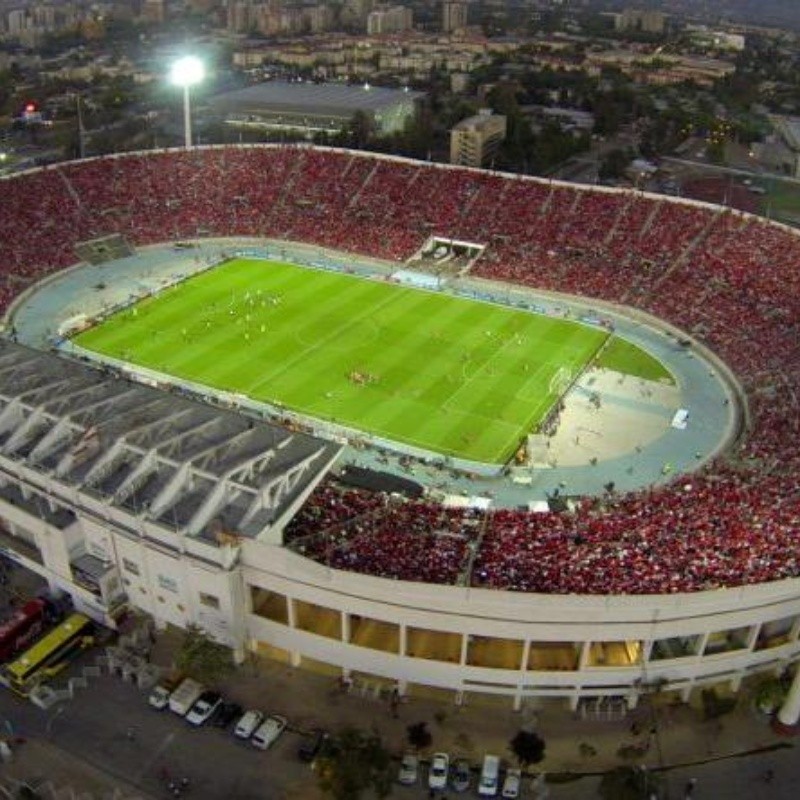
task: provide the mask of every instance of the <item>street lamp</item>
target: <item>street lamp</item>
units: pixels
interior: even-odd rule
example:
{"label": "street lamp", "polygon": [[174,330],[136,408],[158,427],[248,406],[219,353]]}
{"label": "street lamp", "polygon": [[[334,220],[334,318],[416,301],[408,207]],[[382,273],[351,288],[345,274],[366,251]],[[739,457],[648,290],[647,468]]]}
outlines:
{"label": "street lamp", "polygon": [[172,66],[170,77],[173,84],[183,88],[184,98],[184,123],[185,145],[186,149],[190,149],[192,145],[191,114],[190,107],[190,87],[199,83],[203,79],[205,72],[202,62],[194,56],[185,56],[176,61]]}

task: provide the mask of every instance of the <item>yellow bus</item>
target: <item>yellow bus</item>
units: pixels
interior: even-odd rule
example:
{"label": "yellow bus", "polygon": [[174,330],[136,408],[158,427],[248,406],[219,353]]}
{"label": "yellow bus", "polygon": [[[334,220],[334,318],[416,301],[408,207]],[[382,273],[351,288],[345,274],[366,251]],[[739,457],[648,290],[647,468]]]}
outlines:
{"label": "yellow bus", "polygon": [[93,625],[89,618],[79,613],[74,613],[46,634],[19,657],[2,668],[2,682],[18,694],[27,697],[33,688],[41,682],[53,676],[66,667],[73,654],[94,644]]}

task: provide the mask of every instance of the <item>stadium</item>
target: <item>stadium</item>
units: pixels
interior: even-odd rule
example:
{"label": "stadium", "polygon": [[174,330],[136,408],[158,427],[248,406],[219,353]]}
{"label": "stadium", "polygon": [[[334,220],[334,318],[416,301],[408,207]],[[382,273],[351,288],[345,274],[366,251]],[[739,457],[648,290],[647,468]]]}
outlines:
{"label": "stadium", "polygon": [[515,706],[548,698],[591,709],[628,708],[653,688],[687,699],[704,685],[736,689],[749,674],[786,669],[800,650],[798,387],[800,376],[800,238],[790,229],[722,207],[335,150],[262,146],[151,152],[61,164],[5,180],[0,224],[7,337],[0,349],[0,509],[3,553],[71,595],[77,608],[111,626],[125,608],[142,609],[162,624],[200,624],[244,657],[249,650],[327,673],[361,690],[439,693],[461,704],[499,696]]}

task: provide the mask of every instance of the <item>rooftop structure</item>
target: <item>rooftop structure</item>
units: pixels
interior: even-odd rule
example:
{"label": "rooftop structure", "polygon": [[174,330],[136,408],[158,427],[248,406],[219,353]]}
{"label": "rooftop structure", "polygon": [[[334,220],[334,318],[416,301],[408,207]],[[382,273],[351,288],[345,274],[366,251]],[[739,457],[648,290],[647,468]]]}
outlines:
{"label": "rooftop structure", "polygon": [[218,545],[229,539],[266,537],[275,524],[280,527],[299,498],[319,481],[339,449],[334,445],[148,386],[46,353],[4,341],[0,343],[0,462],[36,475],[32,480],[48,483],[49,516],[58,519],[58,495],[102,505],[132,526],[144,524],[165,528]]}
{"label": "rooftop structure", "polygon": [[339,132],[357,112],[364,112],[373,119],[379,132],[388,133],[401,129],[406,119],[413,114],[416,101],[422,97],[424,93],[370,86],[365,84],[355,86],[331,83],[311,83],[270,81],[218,96],[212,100],[212,106],[225,114],[228,122],[233,125],[250,126],[268,129],[301,129],[310,134],[316,131]]}
{"label": "rooftop structure", "polygon": [[451,144],[450,163],[465,166],[480,167],[486,164],[493,156],[506,136],[507,118],[503,115],[493,115],[490,111],[480,113],[460,121],[451,129]]}

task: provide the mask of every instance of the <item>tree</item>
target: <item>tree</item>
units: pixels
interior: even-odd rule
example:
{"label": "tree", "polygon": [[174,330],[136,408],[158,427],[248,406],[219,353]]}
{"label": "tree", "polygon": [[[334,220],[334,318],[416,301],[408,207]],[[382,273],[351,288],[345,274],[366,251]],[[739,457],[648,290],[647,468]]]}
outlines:
{"label": "tree", "polygon": [[593,110],[595,118],[594,129],[594,133],[600,135],[609,136],[618,132],[623,122],[623,110],[620,104],[614,98],[609,95],[603,94],[596,98]]}
{"label": "tree", "polygon": [[380,736],[375,731],[369,732],[354,728],[346,728],[331,738],[323,754],[318,758],[317,765],[319,787],[336,800],[358,800],[369,788],[380,798],[385,798],[391,793],[394,777],[394,769],[390,753],[384,747]]}
{"label": "tree", "polygon": [[538,763],[544,758],[545,752],[545,741],[533,731],[525,730],[519,730],[510,742],[509,747],[517,759],[521,767],[526,767],[529,765]]}
{"label": "tree", "polygon": [[622,177],[631,161],[630,154],[624,150],[619,148],[615,148],[606,153],[601,162],[599,167],[598,174],[601,179],[616,179]]}
{"label": "tree", "polygon": [[234,666],[231,650],[227,647],[213,640],[198,626],[191,625],[185,631],[184,638],[176,659],[176,666],[182,671],[195,677],[199,680],[206,683],[214,683],[233,670]]}
{"label": "tree", "polygon": [[598,793],[603,800],[649,800],[653,796],[658,797],[662,781],[659,775],[652,773],[643,766],[621,766],[604,774],[599,786]]}
{"label": "tree", "polygon": [[782,705],[786,697],[788,690],[787,683],[777,678],[768,678],[760,683],[755,693],[754,703],[757,710],[766,714],[774,714]]}
{"label": "tree", "polygon": [[407,726],[407,734],[409,745],[417,750],[423,750],[430,746],[432,742],[432,736],[427,727],[427,722],[421,721]]}
{"label": "tree", "polygon": [[362,110],[358,110],[353,114],[348,127],[347,133],[353,146],[359,149],[363,149],[374,136],[376,132],[376,127],[375,122],[372,116]]}
{"label": "tree", "polygon": [[487,100],[489,105],[495,113],[504,115],[512,119],[516,119],[521,113],[518,100],[517,95],[520,90],[516,83],[504,81],[494,86],[489,92],[487,96]]}

